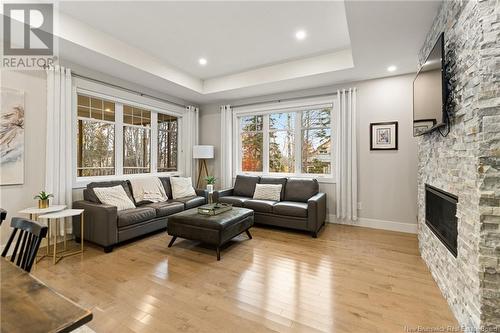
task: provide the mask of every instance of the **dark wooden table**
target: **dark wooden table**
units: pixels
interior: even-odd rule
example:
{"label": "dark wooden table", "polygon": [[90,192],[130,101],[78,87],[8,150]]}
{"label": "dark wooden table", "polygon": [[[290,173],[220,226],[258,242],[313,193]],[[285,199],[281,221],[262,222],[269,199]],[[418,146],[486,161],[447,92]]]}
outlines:
{"label": "dark wooden table", "polygon": [[28,332],[32,333],[41,332],[69,332],[83,325],[92,319],[92,313],[51,289],[34,277],[3,258],[0,258],[1,283],[0,298],[0,330],[2,333],[19,332]]}

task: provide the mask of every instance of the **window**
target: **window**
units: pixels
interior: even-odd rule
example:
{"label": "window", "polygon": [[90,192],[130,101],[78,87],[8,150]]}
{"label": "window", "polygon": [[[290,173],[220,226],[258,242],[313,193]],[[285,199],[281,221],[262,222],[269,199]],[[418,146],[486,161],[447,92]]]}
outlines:
{"label": "window", "polygon": [[262,114],[250,115],[242,115],[238,117],[240,148],[237,153],[239,160],[239,172],[245,172],[270,173],[304,175],[312,174],[317,175],[332,175],[332,104],[326,104],[315,107],[301,107],[293,111],[284,111],[278,112],[266,111]]}
{"label": "window", "polygon": [[77,101],[77,114],[78,118],[77,133],[77,173],[78,177],[87,176],[115,175],[115,103],[83,95],[79,95]]}
{"label": "window", "polygon": [[[120,97],[113,101],[114,97],[99,98],[86,91],[77,91],[77,110],[76,139],[76,177],[82,177],[117,176],[133,174],[143,174],[161,172],[178,172],[178,151],[180,118],[156,107],[148,107],[135,102],[123,103],[124,99]],[[179,108],[170,113],[181,115],[183,110]],[[88,181],[84,179],[80,180],[76,179],[78,186]]]}
{"label": "window", "polygon": [[301,164],[303,173],[314,174],[331,174],[331,137],[330,116],[331,108],[322,108],[322,109],[302,111],[302,136],[301,140],[302,150],[302,156]]}
{"label": "window", "polygon": [[295,173],[295,141],[294,137],[295,119],[295,113],[288,112],[290,113],[277,113],[269,115],[269,172],[290,173]]}
{"label": "window", "polygon": [[263,116],[247,116],[241,118],[241,140],[242,162],[242,171],[253,172],[263,172]]}
{"label": "window", "polygon": [[126,174],[148,173],[152,170],[150,168],[151,138],[151,112],[147,110],[142,109],[126,105],[123,105],[123,121],[124,125],[123,130],[123,173]]}
{"label": "window", "polygon": [[158,114],[158,172],[166,172],[177,171],[177,153],[178,131],[178,122],[177,117],[164,114]]}

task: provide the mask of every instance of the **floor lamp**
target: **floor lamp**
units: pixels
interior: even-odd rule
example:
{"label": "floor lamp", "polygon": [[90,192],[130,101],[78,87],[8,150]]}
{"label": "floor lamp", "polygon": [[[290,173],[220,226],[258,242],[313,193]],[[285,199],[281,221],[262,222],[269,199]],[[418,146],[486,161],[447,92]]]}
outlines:
{"label": "floor lamp", "polygon": [[199,164],[198,171],[198,175],[197,179],[196,188],[200,188],[200,185],[201,177],[204,170],[206,176],[205,177],[209,176],[207,167],[206,163],[206,159],[213,159],[214,157],[214,146],[208,145],[196,145],[194,146],[193,147],[193,157],[194,159],[198,159]]}

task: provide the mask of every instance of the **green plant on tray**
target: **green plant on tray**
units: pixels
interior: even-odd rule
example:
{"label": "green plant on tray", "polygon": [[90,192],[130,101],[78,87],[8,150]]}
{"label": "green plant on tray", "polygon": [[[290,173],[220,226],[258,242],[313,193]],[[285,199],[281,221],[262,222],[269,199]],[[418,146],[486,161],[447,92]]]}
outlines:
{"label": "green plant on tray", "polygon": [[209,176],[205,178],[205,179],[207,183],[207,184],[211,185],[215,184],[215,183],[217,179],[217,178],[213,176]]}

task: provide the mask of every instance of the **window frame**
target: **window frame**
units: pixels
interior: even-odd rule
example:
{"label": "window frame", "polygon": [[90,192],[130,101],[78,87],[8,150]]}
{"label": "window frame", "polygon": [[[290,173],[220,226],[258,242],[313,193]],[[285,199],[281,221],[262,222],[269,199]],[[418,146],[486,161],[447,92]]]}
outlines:
{"label": "window frame", "polygon": [[[184,169],[184,151],[182,147],[183,138],[181,132],[184,128],[184,124],[183,117],[186,110],[182,107],[162,102],[102,84],[79,78],[73,78],[72,97],[72,168],[73,188],[84,188],[89,182],[99,181],[120,180],[152,176],[169,176],[182,174]],[[77,177],[77,119],[79,118],[77,112],[77,98],[78,94],[107,100],[115,103],[115,175],[103,176]],[[150,148],[150,162],[151,168],[149,173],[133,174],[123,174],[123,132],[124,126],[135,126],[123,123],[123,104],[135,107],[145,109],[151,112],[151,120],[150,133],[151,137]],[[159,112],[167,115],[177,117],[177,171],[165,172],[157,172],[158,131],[157,116]]]}
{"label": "window frame", "polygon": [[[233,150],[232,154],[233,164],[232,177],[235,178],[238,174],[283,177],[311,178],[315,178],[322,183],[336,183],[337,162],[338,128],[338,111],[336,94],[318,98],[307,98],[286,102],[261,104],[253,106],[243,107],[235,107],[233,110]],[[298,172],[302,170],[301,153],[302,155],[302,111],[305,111],[322,107],[330,107],[332,110],[330,116],[330,121],[331,139],[333,142],[330,153],[331,166],[331,170],[330,174],[314,174]],[[285,113],[287,112],[295,112],[295,125],[294,129],[295,143],[295,173],[283,173],[269,172],[269,115],[276,113]],[[240,153],[242,148],[240,118],[249,115],[263,115],[263,131],[264,135],[263,142],[263,172],[254,172],[242,171],[242,157]]]}

